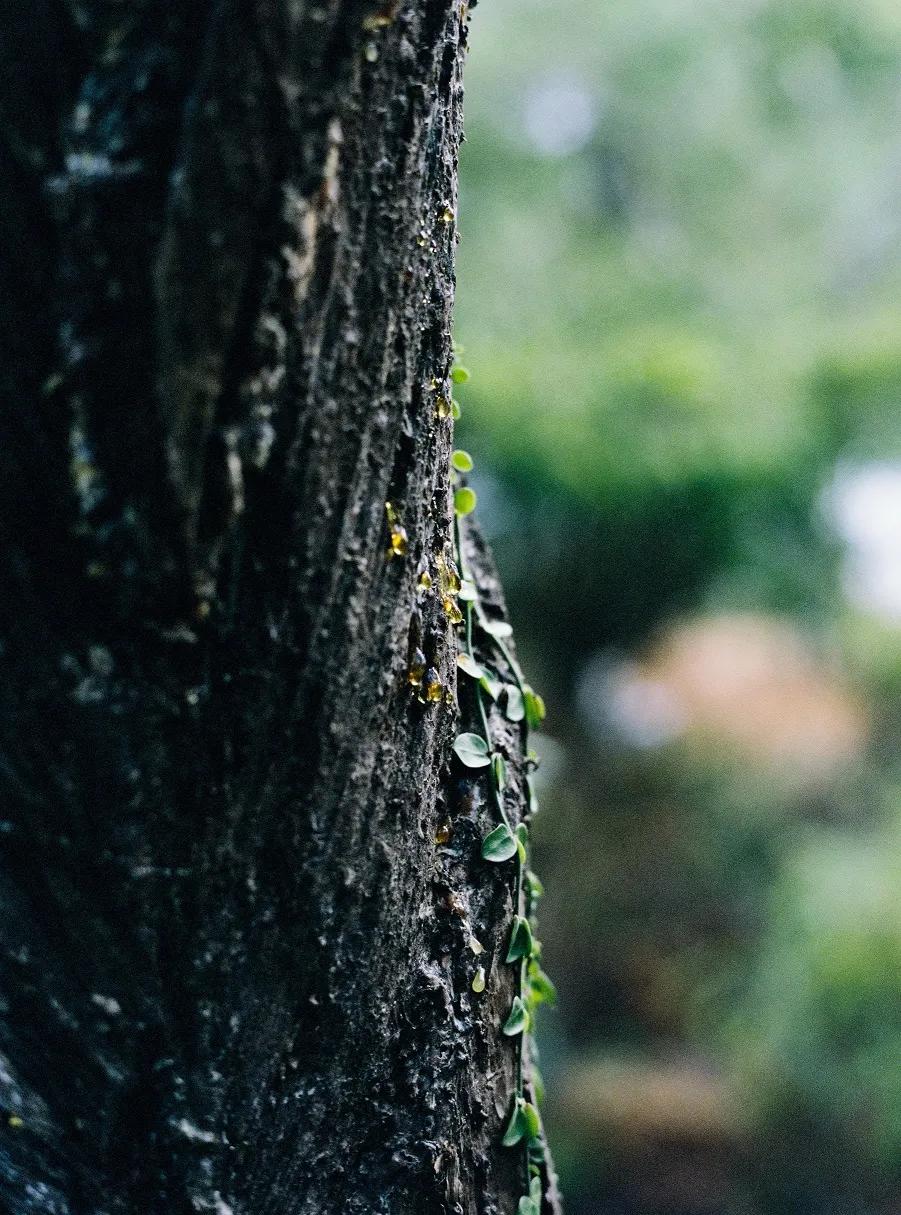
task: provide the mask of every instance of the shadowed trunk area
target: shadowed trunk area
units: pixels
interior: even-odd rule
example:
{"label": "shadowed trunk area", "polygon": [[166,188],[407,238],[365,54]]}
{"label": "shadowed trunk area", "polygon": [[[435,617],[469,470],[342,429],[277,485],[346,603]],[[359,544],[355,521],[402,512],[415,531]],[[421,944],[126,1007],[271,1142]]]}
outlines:
{"label": "shadowed trunk area", "polygon": [[[457,0],[411,0],[378,8],[351,0],[145,3],[0,3],[0,391],[1,395],[0,908],[0,1210],[61,1215],[409,1212],[507,1215],[524,1192],[525,1149],[500,1146],[515,1089],[519,1041],[499,1033],[514,995],[514,969],[503,966],[518,890],[509,867],[481,860],[481,838],[497,824],[481,773],[460,767],[449,748],[457,731],[479,728],[473,691],[456,685],[458,637],[441,580],[452,558],[450,340],[466,7]],[[526,815],[522,733],[492,706],[492,728],[507,756],[506,808],[514,823]],[[473,528],[464,529],[464,554],[488,614],[504,613],[494,571]],[[420,649],[432,671],[430,699],[408,681],[409,656]],[[474,940],[484,948],[487,989],[473,993]],[[542,1211],[557,1209],[548,1171]]]}

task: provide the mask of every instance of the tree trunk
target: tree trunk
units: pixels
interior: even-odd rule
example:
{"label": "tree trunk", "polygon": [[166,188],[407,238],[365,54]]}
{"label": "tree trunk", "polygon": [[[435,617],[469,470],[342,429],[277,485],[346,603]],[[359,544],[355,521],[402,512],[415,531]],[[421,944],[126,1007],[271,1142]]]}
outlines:
{"label": "tree trunk", "polygon": [[[489,629],[504,611],[490,562],[467,519],[454,528],[449,469],[453,262],[466,7],[457,0],[390,0],[380,10],[356,0],[31,0],[5,0],[0,51],[0,329],[2,552],[0,684],[0,907],[4,924],[0,969],[0,1209],[18,1215],[386,1213],[513,1213],[527,1190],[530,1155],[545,1215],[557,1205],[541,1132],[502,1147],[520,1074],[520,1037],[501,1033],[526,964],[505,965],[513,915],[533,890],[516,859],[489,864],[480,847],[503,811],[513,826],[525,816],[525,728],[484,694],[493,747],[507,755],[507,789],[497,796],[491,769],[462,766],[450,750],[458,731],[483,731],[475,683],[456,668],[457,649],[469,648],[511,684],[517,676]],[[478,585],[478,606],[456,596],[455,557]],[[521,1093],[532,1096],[527,1047]]]}

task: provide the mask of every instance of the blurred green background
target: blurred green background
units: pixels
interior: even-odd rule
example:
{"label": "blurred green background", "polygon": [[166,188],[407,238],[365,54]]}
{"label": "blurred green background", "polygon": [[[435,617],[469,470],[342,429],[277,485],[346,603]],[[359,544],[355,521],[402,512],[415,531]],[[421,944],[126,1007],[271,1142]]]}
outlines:
{"label": "blurred green background", "polygon": [[476,455],[480,519],[493,539],[527,671],[549,703],[536,848],[547,891],[541,912],[545,957],[562,999],[540,1029],[549,1123],[570,1215],[885,1215],[901,1211],[901,214],[901,7],[893,0],[483,0],[473,15],[462,170],[457,336],[473,379],[462,387],[458,441]]}

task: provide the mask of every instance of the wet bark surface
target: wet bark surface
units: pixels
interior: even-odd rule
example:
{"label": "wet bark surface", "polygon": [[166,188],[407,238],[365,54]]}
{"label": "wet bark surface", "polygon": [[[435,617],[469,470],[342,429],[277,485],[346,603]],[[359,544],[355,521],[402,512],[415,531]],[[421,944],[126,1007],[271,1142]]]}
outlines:
{"label": "wet bark surface", "polygon": [[[453,735],[476,724],[472,692],[456,685],[458,635],[441,602],[440,565],[451,557],[449,370],[461,84],[467,17],[458,0],[411,0],[378,8],[351,0],[145,3],[0,3],[0,429],[0,628],[0,1211],[65,1215],[211,1211],[221,1215],[377,1212],[513,1213],[523,1189],[524,1152],[499,1146],[515,1083],[516,1043],[498,1032],[513,997],[514,969],[502,966],[514,903],[513,867],[482,862],[479,841],[495,824],[482,777],[451,759]],[[519,728],[495,719],[509,765],[508,814],[523,817],[524,762]],[[491,562],[470,530],[466,550],[488,612],[504,612]],[[421,648],[441,684],[441,699],[423,704],[406,676],[413,648]],[[487,991],[473,994],[474,939],[484,947]],[[407,537],[392,555],[386,500]]]}

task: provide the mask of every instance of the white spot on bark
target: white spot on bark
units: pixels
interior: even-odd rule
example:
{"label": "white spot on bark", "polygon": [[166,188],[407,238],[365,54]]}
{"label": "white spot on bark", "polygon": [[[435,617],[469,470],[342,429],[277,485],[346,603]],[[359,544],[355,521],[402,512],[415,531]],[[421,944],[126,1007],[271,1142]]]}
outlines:
{"label": "white spot on bark", "polygon": [[100,993],[92,993],[91,998],[92,1002],[104,1011],[108,1016],[118,1016],[121,1012],[121,1006],[115,998],[104,995]]}
{"label": "white spot on bark", "polygon": [[175,1129],[191,1141],[209,1144],[213,1144],[218,1142],[218,1137],[212,1132],[203,1130],[195,1125],[185,1118],[181,1119],[172,1123]]}

